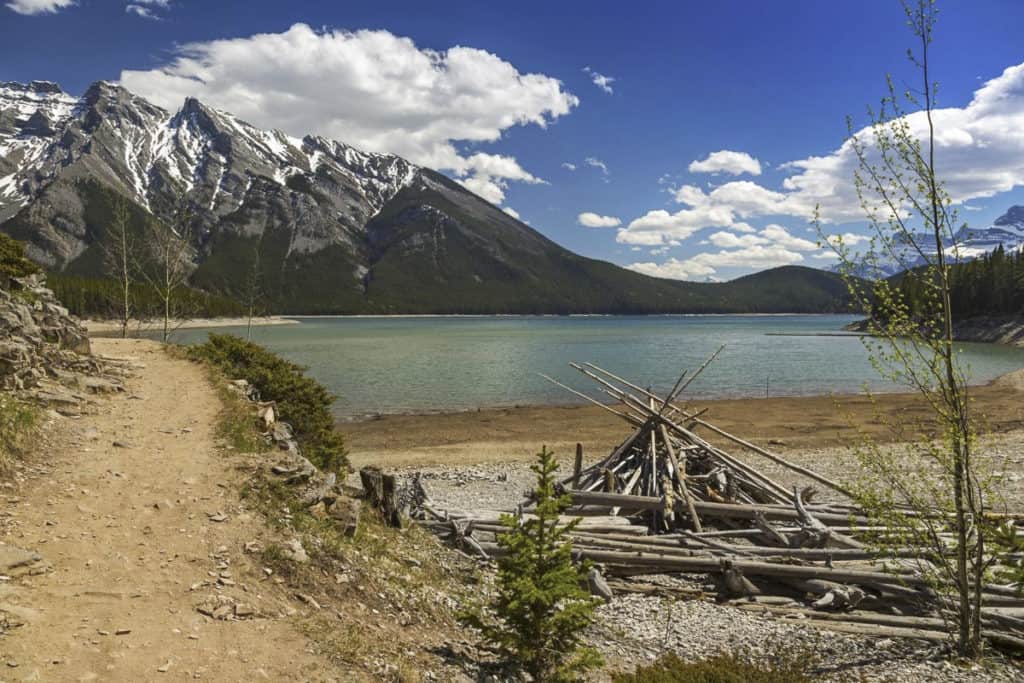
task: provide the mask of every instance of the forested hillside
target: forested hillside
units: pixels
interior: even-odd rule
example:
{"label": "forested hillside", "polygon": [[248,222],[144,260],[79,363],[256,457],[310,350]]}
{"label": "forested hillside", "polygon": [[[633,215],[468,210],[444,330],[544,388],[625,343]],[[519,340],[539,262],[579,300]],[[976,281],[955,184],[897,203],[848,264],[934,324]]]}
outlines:
{"label": "forested hillside", "polygon": [[[1024,251],[1007,252],[1000,245],[992,252],[974,260],[956,264],[951,269],[952,306],[955,319],[960,320],[981,316],[995,316],[1024,315]],[[926,288],[920,278],[901,276],[894,278],[913,310],[923,311],[926,307]]]}

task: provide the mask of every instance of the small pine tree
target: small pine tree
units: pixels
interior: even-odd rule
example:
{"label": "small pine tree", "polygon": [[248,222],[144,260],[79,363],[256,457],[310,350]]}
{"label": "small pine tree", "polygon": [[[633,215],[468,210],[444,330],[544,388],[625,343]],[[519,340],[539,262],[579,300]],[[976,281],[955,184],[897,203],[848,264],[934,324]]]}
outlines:
{"label": "small pine tree", "polygon": [[485,621],[479,613],[466,616],[466,622],[479,629],[487,640],[539,682],[554,683],[577,681],[588,670],[601,665],[601,658],[595,649],[582,645],[583,633],[593,620],[597,602],[585,588],[588,565],[573,566],[569,536],[580,520],[558,526],[559,515],[570,505],[570,497],[556,495],[554,473],[558,467],[552,453],[544,447],[538,455],[538,462],[530,468],[537,474],[535,516],[521,520],[509,515],[502,516],[502,524],[509,530],[498,537],[498,544],[508,552],[498,560],[498,593],[490,606],[498,621]]}

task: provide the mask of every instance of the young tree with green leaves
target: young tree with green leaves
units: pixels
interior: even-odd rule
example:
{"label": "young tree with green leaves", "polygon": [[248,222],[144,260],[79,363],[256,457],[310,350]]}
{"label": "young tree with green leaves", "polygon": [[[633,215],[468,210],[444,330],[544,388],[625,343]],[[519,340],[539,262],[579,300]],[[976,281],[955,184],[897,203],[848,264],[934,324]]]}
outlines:
{"label": "young tree with green leaves", "polygon": [[[862,479],[855,488],[860,502],[876,517],[905,534],[898,544],[925,548],[915,565],[931,580],[949,618],[956,649],[961,656],[976,657],[982,653],[981,623],[982,587],[994,559],[990,542],[994,529],[987,521],[992,489],[981,454],[977,450],[977,421],[972,412],[966,373],[958,359],[955,345],[952,271],[957,259],[953,237],[959,226],[953,202],[936,173],[936,87],[928,66],[937,11],[933,0],[904,0],[905,14],[918,46],[907,55],[921,76],[921,88],[898,94],[890,77],[888,94],[877,111],[869,110],[871,126],[859,134],[849,120],[850,144],[859,161],[854,184],[873,233],[870,249],[858,255],[840,240],[828,240],[836,248],[850,292],[868,318],[866,344],[875,367],[886,377],[912,388],[928,404],[934,423],[890,423],[899,433],[912,436],[907,451],[883,447],[868,440],[858,450]],[[894,261],[907,270],[898,282],[879,276],[881,263]]]}
{"label": "young tree with green leaves", "polygon": [[538,462],[530,468],[538,475],[534,495],[536,510],[532,517],[503,516],[502,523],[508,530],[498,536],[498,545],[506,551],[498,561],[498,594],[489,606],[494,618],[485,618],[479,613],[467,615],[465,621],[480,630],[487,641],[493,644],[538,682],[557,683],[576,681],[587,671],[601,664],[600,656],[595,649],[583,645],[584,631],[590,625],[597,602],[585,588],[589,565],[573,565],[570,534],[580,520],[559,524],[559,516],[570,504],[570,497],[556,494],[554,474],[558,467],[553,454],[544,447],[538,455]]}

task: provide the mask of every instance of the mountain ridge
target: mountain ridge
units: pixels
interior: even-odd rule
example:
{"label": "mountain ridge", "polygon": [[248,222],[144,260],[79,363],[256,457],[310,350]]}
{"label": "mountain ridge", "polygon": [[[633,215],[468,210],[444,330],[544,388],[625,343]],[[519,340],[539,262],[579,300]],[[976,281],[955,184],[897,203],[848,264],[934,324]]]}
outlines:
{"label": "mountain ridge", "polygon": [[130,200],[132,231],[141,236],[150,217],[167,221],[185,203],[190,214],[195,256],[190,285],[219,296],[241,297],[249,274],[259,271],[265,310],[280,313],[459,313],[816,312],[841,310],[845,304],[836,276],[812,269],[771,271],[761,279],[786,290],[782,280],[793,278],[789,300],[766,289],[657,279],[570,252],[446,176],[393,155],[363,152],[343,143],[310,134],[300,139],[275,130],[263,130],[190,97],[173,114],[111,82],[95,82],[80,99],[65,94],[55,83],[36,81],[29,84],[0,83],[0,226],[0,230],[28,243],[28,254],[53,272],[89,278],[103,277],[101,254],[118,196]]}

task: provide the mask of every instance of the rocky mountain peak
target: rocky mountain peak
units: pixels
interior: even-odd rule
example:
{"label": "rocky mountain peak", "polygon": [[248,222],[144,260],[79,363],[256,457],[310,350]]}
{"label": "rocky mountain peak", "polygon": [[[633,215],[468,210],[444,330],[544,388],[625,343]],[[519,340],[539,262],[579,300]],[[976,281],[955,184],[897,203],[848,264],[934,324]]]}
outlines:
{"label": "rocky mountain peak", "polygon": [[0,82],[0,89],[5,89],[27,93],[39,94],[44,95],[61,94],[64,92],[58,84],[50,81],[35,80],[26,84],[15,82]]}
{"label": "rocky mountain peak", "polygon": [[1007,212],[994,221],[994,225],[999,226],[1012,226],[1020,229],[1024,229],[1024,205],[1014,205],[1009,208]]}

